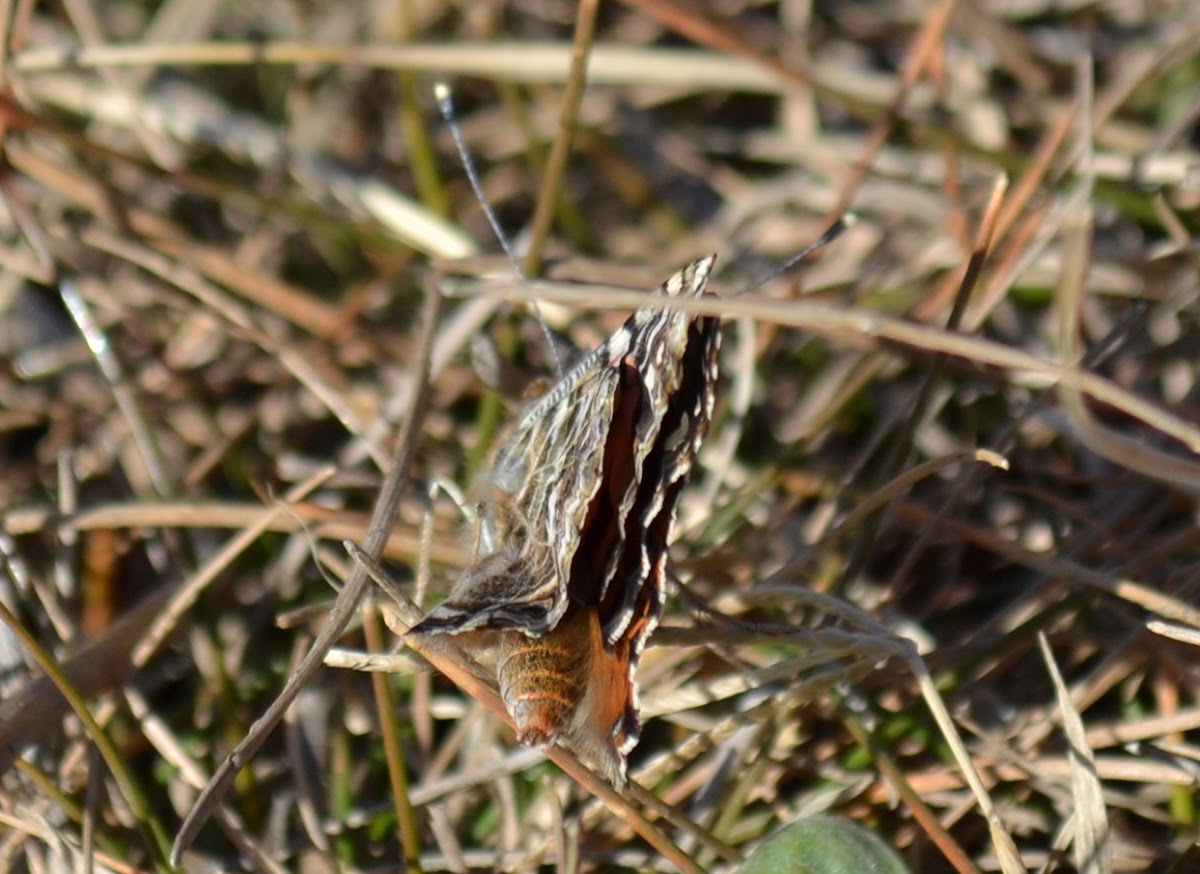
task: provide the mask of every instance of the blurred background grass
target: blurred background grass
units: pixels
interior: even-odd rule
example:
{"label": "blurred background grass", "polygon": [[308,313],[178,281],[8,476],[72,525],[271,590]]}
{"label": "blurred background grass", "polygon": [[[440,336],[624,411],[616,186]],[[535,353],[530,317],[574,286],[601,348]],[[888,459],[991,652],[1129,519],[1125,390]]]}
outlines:
{"label": "blurred background grass", "polygon": [[[5,7],[0,300],[0,599],[11,614],[0,647],[0,868],[36,871],[90,863],[120,871],[155,867],[205,779],[279,691],[321,624],[348,565],[339,540],[360,541],[414,387],[421,305],[447,275],[512,283],[435,107],[432,82],[450,81],[487,196],[522,253],[545,245],[543,276],[649,290],[693,257],[715,250],[731,316],[726,327],[718,418],[681,506],[667,616],[639,671],[647,726],[632,759],[634,779],[658,797],[629,799],[678,849],[669,859],[438,675],[410,660],[386,680],[406,785],[388,779],[377,694],[366,674],[325,668],[239,779],[184,861],[187,869],[395,870],[627,870],[730,869],[767,834],[804,815],[832,811],[874,830],[918,871],[998,869],[1185,870],[1195,864],[1197,676],[1190,639],[1200,568],[1196,208],[1200,198],[1200,7],[1187,2],[611,3],[600,5],[561,178],[547,167],[563,126],[575,3],[72,3]],[[469,487],[533,379],[553,376],[553,358],[528,307],[476,293],[448,300],[433,347],[432,399],[386,560],[406,588],[414,580],[428,485],[440,477]],[[922,652],[1018,858],[993,834],[902,659],[884,660],[890,633],[911,639]],[[449,500],[434,501],[430,607],[471,557],[471,527]],[[545,303],[540,315],[559,336],[590,349],[622,320],[624,312]],[[859,221],[813,260],[746,297],[737,293],[814,238],[847,207]],[[169,599],[195,584],[198,595],[162,628],[158,646],[134,648]],[[95,721],[87,726],[43,674],[58,665]],[[1058,696],[1037,635],[1044,634],[1068,694]],[[532,220],[541,197],[550,205],[548,234]],[[1008,469],[972,460],[978,448],[999,454]],[[359,626],[342,643],[364,649]]]}

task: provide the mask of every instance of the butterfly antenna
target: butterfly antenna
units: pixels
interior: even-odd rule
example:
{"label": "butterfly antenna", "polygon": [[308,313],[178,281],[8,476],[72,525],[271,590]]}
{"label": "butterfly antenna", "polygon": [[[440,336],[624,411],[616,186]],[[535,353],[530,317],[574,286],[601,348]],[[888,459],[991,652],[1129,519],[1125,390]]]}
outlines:
{"label": "butterfly antenna", "polygon": [[835,221],[813,242],[779,266],[750,285],[743,293],[754,291],[769,282],[785,274],[793,267],[836,239],[843,231],[857,223],[857,217],[854,213],[848,212]]}
{"label": "butterfly antenna", "polygon": [[[450,87],[444,82],[439,81],[434,83],[434,92],[440,112],[451,133],[463,167],[475,195],[495,236],[499,242],[518,278],[522,281],[527,280],[508,238],[483,191],[481,182],[459,126]],[[554,361],[556,374],[560,377],[564,371],[557,347],[536,303],[531,303]]]}

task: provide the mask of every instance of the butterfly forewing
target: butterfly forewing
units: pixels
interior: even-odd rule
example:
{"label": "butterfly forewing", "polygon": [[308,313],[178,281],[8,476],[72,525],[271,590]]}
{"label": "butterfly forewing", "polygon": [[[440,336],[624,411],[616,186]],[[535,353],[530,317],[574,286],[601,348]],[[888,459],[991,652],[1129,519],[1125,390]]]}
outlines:
{"label": "butterfly forewing", "polygon": [[[459,577],[447,599],[410,633],[425,634],[490,629],[500,689],[523,743],[561,742],[583,756],[617,784],[625,780],[625,755],[638,738],[637,697],[633,676],[642,648],[662,613],[666,553],[679,494],[712,417],[720,320],[667,309],[645,308],[635,313],[608,339],[523,412],[511,435],[500,448],[487,481],[483,542],[491,550]],[[658,292],[671,298],[703,295],[715,256],[694,262],[667,281]]]}
{"label": "butterfly forewing", "polygon": [[619,333],[586,357],[547,392],[524,411],[512,433],[499,450],[484,484],[483,542],[496,550],[462,574],[446,600],[423,621],[417,630],[454,632],[480,627],[520,629],[532,634],[546,632],[558,622],[567,605],[567,581],[589,503],[602,484],[606,425],[611,419],[619,372],[602,364],[608,351],[620,351],[620,343],[628,340]]}

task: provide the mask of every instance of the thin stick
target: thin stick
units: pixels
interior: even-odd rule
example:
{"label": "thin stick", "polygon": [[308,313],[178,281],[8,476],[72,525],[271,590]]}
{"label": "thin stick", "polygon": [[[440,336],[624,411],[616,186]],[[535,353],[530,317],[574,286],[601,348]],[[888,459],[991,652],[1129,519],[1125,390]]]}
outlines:
{"label": "thin stick", "polygon": [[822,234],[814,241],[806,246],[799,252],[790,257],[782,264],[749,285],[741,294],[751,293],[767,283],[785,274],[795,266],[817,251],[830,243],[849,227],[853,226],[858,221],[855,213],[846,213],[832,222]]}
{"label": "thin stick", "polygon": [[[1065,384],[1172,437],[1196,453],[1200,453],[1200,429],[1195,424],[1097,374],[977,336],[968,336],[859,308],[804,302],[774,300],[755,295],[672,299],[596,284],[581,288],[537,280],[522,284],[498,281],[488,283],[444,281],[441,289],[449,296],[479,295],[514,300],[534,300],[600,308],[668,308],[693,313],[727,318],[748,317],[807,330],[829,337],[862,345],[885,341],[930,352],[942,352],[963,359],[1042,379],[1042,385]],[[1180,472],[1200,477],[1200,467],[1181,464]]]}
{"label": "thin stick", "polygon": [[[420,872],[421,836],[410,795],[410,789],[398,724],[394,697],[384,674],[376,672],[371,677],[393,803],[399,826],[399,835],[407,871]],[[377,611],[365,611],[363,629],[369,651],[380,654],[387,648]]]}
{"label": "thin stick", "polygon": [[523,265],[526,275],[537,276],[541,272],[543,255],[571,148],[576,119],[587,81],[587,69],[591,45],[593,41],[598,0],[584,0],[578,6],[569,72],[563,97],[559,120],[559,130],[554,142],[540,187],[540,194],[531,225],[530,241]]}

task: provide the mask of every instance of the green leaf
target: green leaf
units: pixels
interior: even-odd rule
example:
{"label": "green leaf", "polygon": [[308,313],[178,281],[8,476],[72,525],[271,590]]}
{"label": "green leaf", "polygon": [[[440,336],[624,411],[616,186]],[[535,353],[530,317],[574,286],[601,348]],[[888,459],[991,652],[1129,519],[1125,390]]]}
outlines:
{"label": "green leaf", "polygon": [[818,816],[787,825],[755,850],[742,866],[740,874],[863,874],[911,874],[896,853],[873,833],[851,822],[827,816]]}

